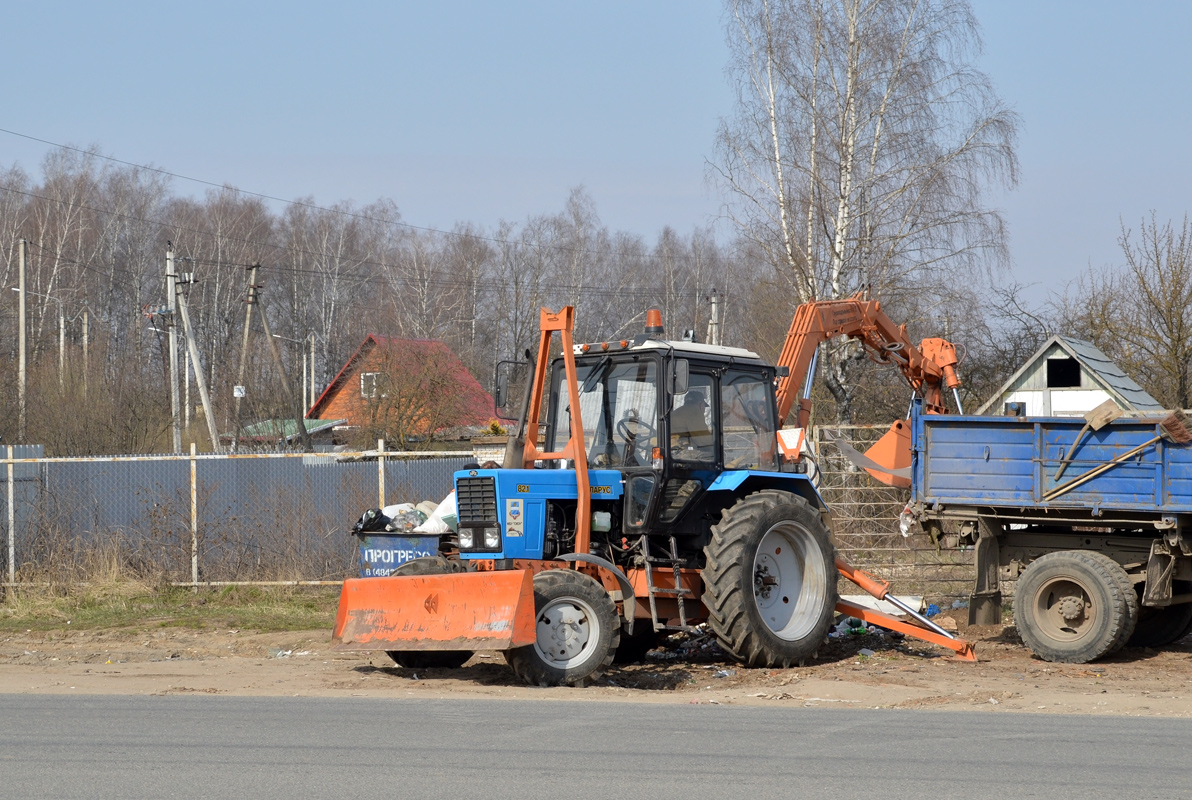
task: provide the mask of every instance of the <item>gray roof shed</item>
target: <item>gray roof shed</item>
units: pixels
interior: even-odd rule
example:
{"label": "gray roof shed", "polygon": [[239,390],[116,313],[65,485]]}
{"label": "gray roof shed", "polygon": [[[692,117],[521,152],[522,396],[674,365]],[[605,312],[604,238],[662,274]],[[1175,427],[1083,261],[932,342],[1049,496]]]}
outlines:
{"label": "gray roof shed", "polygon": [[[1003,402],[1026,393],[1038,392],[1049,395],[1046,413],[1056,413],[1050,409],[1050,392],[1102,391],[1125,411],[1152,411],[1163,410],[1162,405],[1126,374],[1104,353],[1089,342],[1071,337],[1054,335],[992,396],[978,409],[977,414],[997,413]],[[1058,386],[1054,376],[1063,370],[1051,370],[1048,361],[1074,360],[1079,367],[1079,377],[1075,381],[1071,374]],[[1098,404],[1093,402],[1086,411]]]}

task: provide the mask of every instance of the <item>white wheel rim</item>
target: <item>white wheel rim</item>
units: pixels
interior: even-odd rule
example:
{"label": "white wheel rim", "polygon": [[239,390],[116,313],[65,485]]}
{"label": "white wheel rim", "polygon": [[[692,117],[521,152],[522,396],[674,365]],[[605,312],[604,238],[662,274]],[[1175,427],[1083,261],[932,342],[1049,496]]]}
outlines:
{"label": "white wheel rim", "polygon": [[755,602],[763,622],[778,638],[788,641],[800,640],[809,634],[821,620],[828,577],[820,549],[806,530],[792,522],[784,521],[773,526],[763,535],[754,559],[753,570]]}
{"label": "white wheel rim", "polygon": [[594,610],[585,601],[572,597],[552,599],[537,615],[535,648],[540,658],[549,665],[558,669],[566,669],[584,662],[592,654],[601,637],[600,622]]}

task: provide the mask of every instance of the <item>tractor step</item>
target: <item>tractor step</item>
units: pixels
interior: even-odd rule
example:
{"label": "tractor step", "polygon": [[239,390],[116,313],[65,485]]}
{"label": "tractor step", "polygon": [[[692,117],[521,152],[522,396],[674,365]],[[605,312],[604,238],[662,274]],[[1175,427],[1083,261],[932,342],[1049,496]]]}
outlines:
{"label": "tractor step", "polygon": [[[669,554],[655,556],[650,552],[648,536],[642,535],[640,542],[645,569],[647,592],[653,628],[656,632],[667,630],[691,632],[695,628],[688,623],[684,598],[693,596],[693,592],[682,585],[681,568],[684,561],[678,557],[676,538],[669,536]],[[673,597],[677,602],[680,623],[677,627],[659,621],[656,598],[661,597]],[[673,568],[674,586],[656,586],[653,577],[653,565]]]}

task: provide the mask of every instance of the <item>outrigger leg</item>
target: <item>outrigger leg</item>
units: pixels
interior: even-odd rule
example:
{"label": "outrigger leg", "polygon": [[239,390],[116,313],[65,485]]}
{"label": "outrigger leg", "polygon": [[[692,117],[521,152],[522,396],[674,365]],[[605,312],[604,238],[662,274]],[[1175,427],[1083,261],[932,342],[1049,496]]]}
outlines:
{"label": "outrigger leg", "polygon": [[977,661],[974,646],[969,642],[954,636],[897,598],[889,594],[890,584],[854,567],[837,554],[836,566],[840,574],[877,599],[886,601],[905,612],[919,624],[914,624],[845,600],[838,600],[836,607],[837,612],[859,618],[863,621],[953,650],[958,659],[973,662]]}

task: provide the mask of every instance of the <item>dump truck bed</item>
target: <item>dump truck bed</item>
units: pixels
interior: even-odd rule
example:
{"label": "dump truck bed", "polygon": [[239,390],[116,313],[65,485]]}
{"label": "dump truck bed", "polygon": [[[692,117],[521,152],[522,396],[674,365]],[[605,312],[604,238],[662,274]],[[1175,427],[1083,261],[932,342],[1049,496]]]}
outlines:
{"label": "dump truck bed", "polygon": [[1058,467],[1084,426],[1083,418],[925,415],[916,411],[911,422],[914,449],[912,500],[926,510],[961,506],[1045,510],[1087,510],[1095,518],[1107,512],[1129,512],[1168,515],[1192,513],[1192,448],[1161,439],[1138,454],[1048,502],[1043,495],[1161,435],[1157,418],[1121,418],[1096,431],[1087,431],[1059,483],[1053,479]]}

